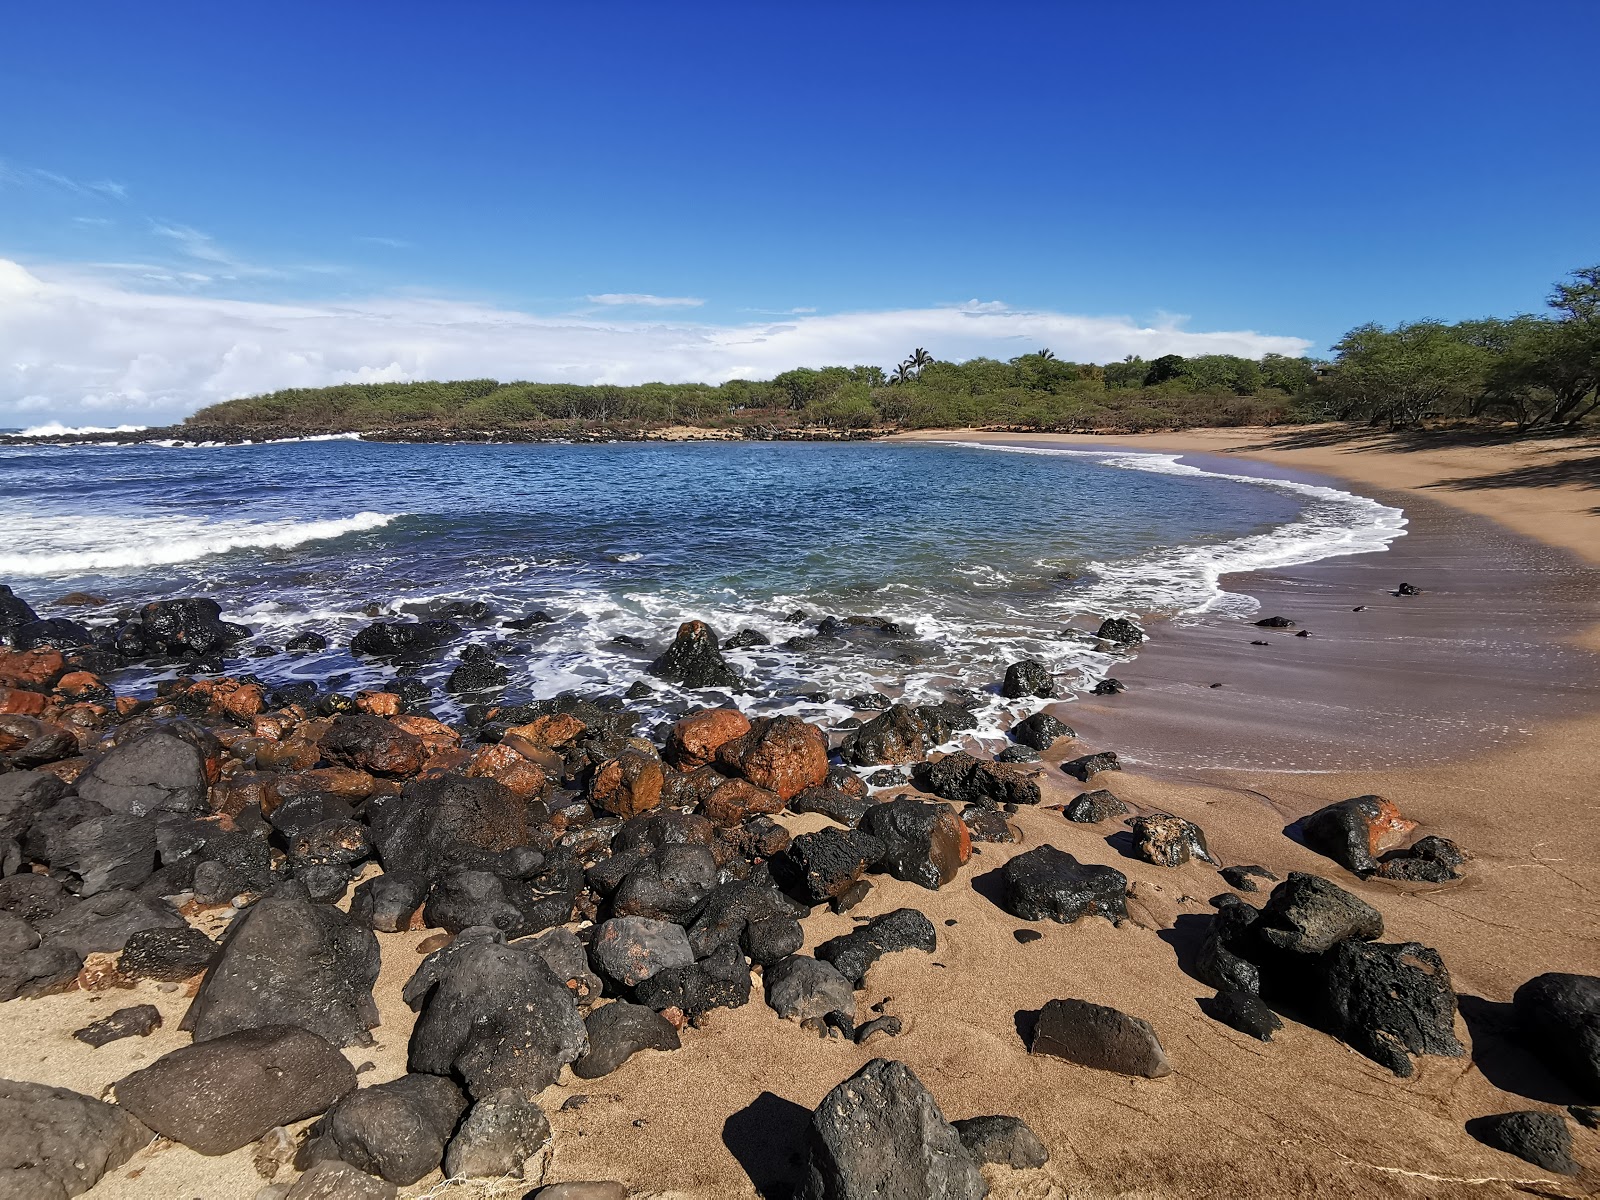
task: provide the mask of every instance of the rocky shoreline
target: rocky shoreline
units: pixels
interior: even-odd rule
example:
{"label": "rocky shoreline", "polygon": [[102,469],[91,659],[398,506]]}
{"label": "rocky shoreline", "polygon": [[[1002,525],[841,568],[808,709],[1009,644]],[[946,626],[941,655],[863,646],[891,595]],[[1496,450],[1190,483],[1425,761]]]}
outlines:
{"label": "rocky shoreline", "polygon": [[[1266,1043],[1290,1025],[1338,1041],[1399,1078],[1465,1053],[1449,965],[1426,944],[1384,941],[1385,913],[1344,885],[1371,881],[1450,888],[1473,873],[1471,854],[1374,795],[1325,806],[1293,825],[1291,837],[1327,865],[1321,873],[1225,860],[1200,824],[1166,812],[1132,811],[1114,793],[1123,763],[1046,711],[1013,726],[1011,748],[990,759],[947,748],[970,723],[969,696],[916,707],[871,694],[851,698],[857,716],[827,729],[789,716],[750,718],[729,704],[688,713],[652,739],[640,736],[628,693],[498,703],[509,673],[488,647],[454,648],[463,630],[449,619],[375,622],[352,638],[352,652],[393,665],[457,657],[449,689],[474,701],[460,721],[444,722],[398,672],[391,691],[268,687],[234,651],[251,634],[205,598],[150,603],[99,629],[38,614],[6,588],[0,611],[0,1001],[155,984],[185,995],[184,1044],[119,1079],[109,1101],[38,1083],[0,1082],[0,1197],[78,1195],[160,1138],[211,1156],[249,1150],[259,1169],[262,1199],[385,1195],[442,1179],[534,1187],[563,1168],[548,1097],[564,1081],[603,1079],[634,1059],[715,1048],[726,1012],[764,1003],[769,1017],[880,1055],[841,1079],[807,1116],[804,1153],[775,1167],[795,1197],[985,1196],[1007,1172],[1038,1172],[1058,1149],[1012,1115],[946,1118],[936,1093],[893,1053],[918,1000],[870,1003],[870,983],[896,959],[939,955],[956,920],[929,918],[941,894],[973,892],[1013,920],[1020,945],[1054,925],[1127,924],[1141,886],[1122,869],[1043,843],[1019,851],[1021,817],[1053,808],[1061,828],[1102,826],[1127,860],[1163,873],[1207,869],[1220,889],[1186,972],[1215,992],[1201,1004],[1212,1021]],[[1030,1054],[1141,1080],[1182,1072],[1133,993],[1126,1008],[1056,994],[1017,1025]],[[1600,977],[1545,972],[1518,987],[1509,1019],[1526,1055],[1555,1071],[1586,1104],[1600,1103]],[[365,1087],[352,1061],[382,1028],[373,986],[404,934],[424,935],[403,1000],[414,1015],[404,1075]],[[1475,1114],[1468,1133],[1559,1176],[1579,1172],[1568,1120],[1548,1109]],[[715,631],[689,620],[648,673],[691,689],[738,687]],[[75,1032],[92,1047],[153,1034],[161,1012],[134,1004]],[[1002,695],[1050,700],[1060,686],[1039,663],[1020,661],[994,683]],[[535,1194],[568,1200],[629,1195],[621,1181],[550,1184]],[[123,670],[156,664],[179,672],[143,695],[118,682]],[[882,911],[873,894],[904,886],[928,900]],[[821,941],[808,928],[824,912],[855,926]],[[1127,645],[1141,632],[1122,621],[1099,633]],[[986,847],[1004,863],[981,877],[974,868]],[[1051,791],[1069,776],[1078,794],[1054,804]],[[1600,1114],[1578,1105],[1571,1118],[1591,1126]],[[1276,1048],[1290,1072],[1298,1043]]]}

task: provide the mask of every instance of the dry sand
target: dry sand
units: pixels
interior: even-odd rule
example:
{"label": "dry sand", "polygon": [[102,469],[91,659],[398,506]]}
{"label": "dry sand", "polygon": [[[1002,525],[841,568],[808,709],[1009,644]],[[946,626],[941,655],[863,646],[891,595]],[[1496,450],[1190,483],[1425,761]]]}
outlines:
{"label": "dry sand", "polygon": [[[1585,1178],[1563,1181],[1471,1140],[1462,1125],[1471,1116],[1578,1100],[1505,1037],[1506,1002],[1519,982],[1548,969],[1600,973],[1600,805],[1595,792],[1600,674],[1582,644],[1596,615],[1594,577],[1579,561],[1600,562],[1592,447],[1350,448],[1252,430],[1117,439],[1118,445],[1228,454],[1341,477],[1412,510],[1438,502],[1501,522],[1421,523],[1388,554],[1229,583],[1239,590],[1305,598],[1308,577],[1329,622],[1347,599],[1393,586],[1397,568],[1423,571],[1446,544],[1450,586],[1419,598],[1411,610],[1377,604],[1359,636],[1332,625],[1271,661],[1241,655],[1237,628],[1162,629],[1126,672],[1126,695],[1059,709],[1084,737],[1066,755],[1139,744],[1141,763],[1099,781],[1138,809],[1166,809],[1201,823],[1223,861],[1324,873],[1381,908],[1392,940],[1419,940],[1440,950],[1463,1001],[1457,1028],[1470,1057],[1418,1059],[1415,1077],[1402,1080],[1325,1035],[1292,1023],[1268,1046],[1205,1018],[1196,1002],[1210,991],[1183,972],[1222,881],[1200,864],[1169,871],[1128,859],[1117,826],[1075,826],[1046,808],[1020,813],[1021,846],[985,846],[959,880],[936,894],[881,878],[858,914],[920,907],[939,930],[939,952],[890,955],[871,970],[863,1000],[905,1020],[905,1034],[862,1047],[815,1037],[777,1018],[760,1002],[717,1013],[674,1054],[644,1052],[601,1081],[566,1079],[543,1097],[556,1133],[551,1179],[621,1178],[640,1196],[743,1197],[794,1176],[809,1110],[835,1084],[877,1055],[906,1060],[952,1118],[995,1112],[1024,1116],[1053,1153],[1042,1171],[986,1170],[996,1197],[1588,1195],[1600,1162],[1600,1135],[1573,1127]],[[1327,739],[1303,732],[1324,719],[1344,735],[1378,744],[1352,680],[1379,667],[1386,626],[1411,642],[1421,604],[1445,607],[1457,636],[1471,619],[1507,665],[1564,645],[1566,679],[1541,687],[1537,662],[1508,685],[1500,729],[1430,742],[1422,761],[1354,753],[1330,770]],[[175,1029],[186,1001],[144,985],[132,992],[78,993],[6,1005],[0,1073],[99,1093],[116,1078],[188,1040]],[[1464,882],[1439,888],[1359,882],[1284,836],[1287,822],[1323,804],[1370,791],[1390,796],[1428,832],[1452,837],[1477,855]],[[1043,939],[1023,946],[1011,936],[1023,924],[996,907],[992,874],[1008,856],[1044,842],[1125,871],[1133,885],[1130,923],[1035,924]],[[1128,1079],[1026,1054],[1019,1030],[1046,1000],[1066,995],[1114,1005],[1154,1023],[1176,1071],[1162,1081]],[[111,1199],[251,1197],[261,1183],[245,1150],[218,1160],[160,1143],[115,1172],[91,1194]],[[1452,596],[1468,572],[1459,546],[1493,534],[1557,572],[1563,583],[1547,639],[1504,638],[1505,624],[1552,576],[1516,569],[1493,576],[1502,606]],[[422,934],[385,935],[378,1046],[349,1053],[375,1083],[401,1073],[411,1016],[398,999]],[[92,1017],[146,999],[161,1006],[168,1024],[152,1037],[90,1050],[67,1035]],[[1226,727],[1271,770],[1194,757]],[[852,919],[823,911],[806,921],[808,947],[852,926]],[[1314,718],[1306,707],[1322,679],[1339,678],[1337,711]],[[1494,692],[1460,652],[1447,671],[1475,695]],[[1430,721],[1450,700],[1448,680],[1412,693]],[[1273,700],[1265,718],[1225,706],[1258,691]],[[1080,790],[1052,766],[1047,805]],[[1404,708],[1385,719],[1391,744],[1411,740]],[[518,1195],[481,1187],[448,1188],[446,1196]],[[1411,674],[1424,673],[1427,646],[1410,648]],[[1510,472],[1518,486],[1462,485]],[[1561,548],[1536,553],[1506,528]],[[789,817],[796,832],[822,825],[820,817]],[[1392,680],[1368,686],[1375,705]]]}

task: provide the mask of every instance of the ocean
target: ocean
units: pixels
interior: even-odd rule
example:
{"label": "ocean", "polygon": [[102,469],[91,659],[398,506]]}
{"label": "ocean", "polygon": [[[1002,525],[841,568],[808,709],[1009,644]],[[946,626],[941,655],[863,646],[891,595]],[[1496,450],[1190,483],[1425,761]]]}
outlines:
{"label": "ocean", "polygon": [[[452,601],[484,601],[495,617],[465,623],[465,641],[490,643],[511,673],[508,700],[543,698],[566,691],[618,694],[643,677],[656,694],[635,704],[648,725],[719,697],[681,692],[645,673],[683,619],[702,618],[722,637],[753,629],[771,644],[729,651],[752,690],[737,700],[745,709],[837,721],[850,713],[843,699],[868,690],[928,703],[963,688],[986,693],[981,734],[991,734],[1030,707],[992,693],[1008,662],[1041,658],[1070,690],[1081,691],[1114,670],[1121,653],[1089,637],[1104,616],[1189,620],[1212,614],[1250,616],[1255,601],[1222,588],[1223,575],[1381,549],[1405,529],[1401,511],[1332,487],[1202,469],[1162,453],[949,443],[649,443],[502,445],[395,445],[340,438],[237,446],[13,446],[0,448],[0,578],[42,613],[102,622],[147,599],[207,595],[256,634],[228,665],[274,686],[309,679],[350,690],[381,685],[394,666],[350,655],[349,639],[378,612],[418,617]],[[330,638],[325,652],[251,656],[307,629]],[[50,602],[75,590],[103,595],[110,603],[84,613],[56,610]],[[438,689],[458,659],[458,645],[413,670]],[[522,632],[499,624],[538,609],[555,619]],[[892,631],[846,618],[886,617]],[[453,714],[453,701],[437,690],[439,712]]]}

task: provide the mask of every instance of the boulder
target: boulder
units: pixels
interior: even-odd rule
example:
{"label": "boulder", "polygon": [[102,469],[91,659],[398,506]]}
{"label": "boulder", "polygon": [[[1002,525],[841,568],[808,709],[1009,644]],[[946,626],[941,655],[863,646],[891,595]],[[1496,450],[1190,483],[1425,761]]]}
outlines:
{"label": "boulder", "polygon": [[736,945],[725,944],[694,965],[668,968],[650,977],[634,990],[637,1000],[658,1012],[674,1007],[689,1017],[721,1007],[738,1007],[748,1002],[751,989],[750,966]]}
{"label": "boulder", "polygon": [[1009,733],[1014,741],[1040,751],[1048,750],[1058,739],[1077,737],[1072,728],[1048,713],[1039,712],[1021,720],[1010,728]]}
{"label": "boulder", "polygon": [[417,773],[428,759],[429,753],[422,740],[382,717],[364,713],[340,713],[318,742],[323,754],[334,761],[379,777],[406,778]]}
{"label": "boulder", "polygon": [[348,1164],[337,1160],[324,1160],[309,1167],[285,1192],[280,1185],[270,1185],[257,1192],[254,1200],[274,1200],[281,1191],[281,1200],[393,1200],[397,1193],[395,1185],[367,1174]]}
{"label": "boulder", "polygon": [[73,948],[55,945],[41,945],[12,956],[0,957],[0,1002],[21,998],[32,998],[64,991],[74,987],[85,956]]}
{"label": "boulder", "polygon": [[[787,807],[794,813],[818,813],[848,828],[857,828],[861,819],[876,802],[867,797],[854,796],[830,783],[806,789],[790,800]],[[898,775],[887,783],[879,783],[872,786],[885,786],[908,782],[904,776]]]}
{"label": "boulder", "polygon": [[444,1174],[447,1179],[523,1179],[541,1177],[551,1151],[552,1135],[549,1122],[540,1106],[516,1088],[499,1091],[474,1103],[449,1143],[444,1159]]}
{"label": "boulder", "polygon": [[47,946],[70,949],[80,955],[120,952],[133,934],[145,930],[185,928],[187,924],[182,916],[167,903],[124,890],[111,890],[94,895],[51,916],[32,922]]}
{"label": "boulder", "polygon": [[1257,627],[1266,628],[1291,629],[1296,627],[1295,622],[1280,615],[1258,620],[1254,623]]}
{"label": "boulder", "polygon": [[1145,639],[1144,631],[1134,622],[1126,618],[1117,617],[1104,619],[1096,633],[1097,638],[1120,645],[1137,645]]}
{"label": "boulder", "polygon": [[489,930],[468,930],[425,959],[403,991],[403,999],[419,1014],[410,1039],[409,1062],[410,1070],[459,1078],[475,1100],[512,1086],[536,1093],[557,1080],[561,1066],[588,1052],[587,1037],[572,994],[537,953],[500,943]]}
{"label": "boulder", "polygon": [[153,1139],[150,1131],[123,1108],[67,1089],[35,1083],[0,1080],[0,1195],[15,1200],[49,1200],[54,1196],[74,1197],[92,1189],[106,1172],[119,1167]]}
{"label": "boulder", "polygon": [[333,1046],[313,1033],[297,1027],[280,1025],[249,1029],[175,1050],[115,1084],[118,1102],[130,1113],[158,1133],[206,1155],[224,1154],[253,1142],[276,1126],[288,1125],[322,1113],[357,1085],[354,1068]]}
{"label": "boulder", "polygon": [[944,755],[935,762],[914,764],[912,774],[917,787],[947,800],[993,807],[1009,804],[1038,804],[1041,798],[1040,784],[1033,775],[1017,766],[1005,763],[982,761],[963,750]]}
{"label": "boulder", "polygon": [[38,619],[36,612],[22,599],[14,594],[9,586],[0,585],[0,642],[10,644],[13,633],[18,628]]}
{"label": "boulder", "polygon": [[1095,684],[1090,690],[1091,694],[1099,696],[1105,696],[1121,694],[1126,691],[1126,685],[1117,678],[1108,676]]}
{"label": "boulder", "polygon": [[1255,995],[1261,990],[1261,973],[1254,959],[1260,956],[1255,927],[1259,915],[1255,909],[1229,894],[1224,897],[1210,923],[1195,960],[1193,973],[1197,978],[1222,992],[1238,990]]}
{"label": "boulder", "polygon": [[1414,1074],[1410,1054],[1426,1054],[1456,1057],[1466,1054],[1453,1029],[1457,1003],[1448,972],[1436,951],[1416,943],[1388,944],[1350,940],[1335,945],[1319,964],[1331,1033],[1403,1078]]}
{"label": "boulder", "polygon": [[1049,845],[1043,845],[1010,859],[1002,869],[1003,905],[1006,911],[1025,920],[1051,920],[1069,924],[1085,916],[1102,916],[1114,922],[1126,918],[1127,879],[1121,872],[1107,866],[1080,863],[1074,856]]}
{"label": "boulder", "polygon": [[926,728],[914,709],[904,704],[895,704],[856,730],[842,750],[847,761],[858,766],[913,763],[922,760],[930,746]]}
{"label": "boulder", "polygon": [[807,956],[791,955],[767,968],[763,976],[766,1001],[780,1018],[800,1022],[824,1018],[830,1013],[841,1012],[853,1022],[856,1012],[853,984],[831,963]]}
{"label": "boulder", "polygon": [[504,690],[509,679],[508,669],[493,660],[493,652],[485,646],[469,645],[462,651],[460,664],[453,669],[445,684],[445,689],[449,694],[470,702],[483,703],[485,699]]}
{"label": "boulder", "polygon": [[1007,698],[1052,698],[1057,694],[1054,680],[1045,664],[1036,660],[1022,660],[1008,665],[1000,690],[1001,695]]}
{"label": "boulder", "polygon": [[628,1187],[616,1181],[576,1181],[547,1185],[530,1194],[530,1200],[628,1200]]}
{"label": "boulder", "polygon": [[494,869],[501,865],[500,853],[530,844],[529,803],[491,779],[446,774],[409,781],[400,795],[383,795],[369,802],[367,811],[374,844],[385,871],[425,880],[449,871],[467,869]]}
{"label": "boulder", "polygon": [[1062,764],[1062,770],[1080,781],[1085,783],[1096,774],[1109,771],[1121,771],[1121,765],[1116,753],[1112,751],[1102,751],[1080,757]]}
{"label": "boulder", "polygon": [[1323,878],[1301,872],[1291,872],[1286,880],[1275,888],[1261,911],[1258,935],[1266,944],[1276,949],[1302,955],[1319,955],[1347,939],[1373,940],[1382,936],[1384,928],[1382,915],[1361,899]]}
{"label": "boulder", "polygon": [[756,718],[747,732],[720,745],[714,754],[717,768],[774,793],[785,802],[806,789],[825,783],[829,776],[827,736],[817,727],[792,716],[781,716],[774,718]]}
{"label": "boulder", "polygon": [[82,623],[65,618],[50,618],[31,622],[17,628],[12,635],[12,643],[20,652],[41,649],[70,650],[92,645],[95,639],[93,633]]}
{"label": "boulder", "polygon": [[612,895],[611,909],[614,916],[639,916],[671,921],[685,920],[718,883],[718,866],[712,850],[702,845],[681,845],[667,844],[659,847],[628,872]]}
{"label": "boulder", "polygon": [[650,674],[691,689],[717,688],[725,690],[740,690],[743,685],[742,677],[723,657],[716,634],[702,621],[692,620],[681,624],[672,644],[649,668]]}
{"label": "boulder", "polygon": [[424,906],[424,920],[429,927],[443,929],[453,933],[476,926],[495,928],[508,938],[533,932],[528,917],[508,894],[509,880],[489,871],[465,870],[439,876],[433,881]]}
{"label": "boulder", "polygon": [[1170,868],[1179,866],[1194,858],[1216,865],[1216,861],[1209,851],[1203,830],[1191,822],[1166,813],[1137,816],[1131,824],[1135,855],[1143,861]]}
{"label": "boulder", "polygon": [[721,784],[702,802],[702,812],[709,819],[719,825],[729,828],[739,826],[750,818],[780,812],[784,806],[784,800],[776,793],[743,779],[733,779]]}
{"label": "boulder", "polygon": [[206,764],[201,751],[186,740],[166,732],[152,731],[123,742],[93,764],[76,782],[76,791],[82,798],[115,813],[140,817],[159,812],[193,813],[205,810],[208,787]]}
{"label": "boulder", "polygon": [[749,732],[752,723],[741,713],[734,708],[715,708],[692,713],[673,724],[668,732],[663,756],[681,771],[687,772],[712,764],[719,748]]}
{"label": "boulder", "polygon": [[679,924],[637,916],[611,918],[599,926],[590,949],[591,960],[601,976],[624,988],[633,988],[666,968],[692,965],[696,961],[686,932]]}
{"label": "boulder", "polygon": [[961,813],[960,819],[967,828],[971,842],[1013,843],[1021,840],[1020,831],[1007,820],[1003,812],[970,804]]}
{"label": "boulder", "polygon": [[976,1200],[989,1194],[978,1165],[914,1073],[903,1063],[876,1058],[825,1096],[812,1114],[806,1163],[799,1194],[803,1200]]}
{"label": "boulder", "polygon": [[376,622],[358,632],[352,640],[350,649],[357,654],[378,657],[414,656],[425,653],[461,636],[462,628],[452,621],[441,619],[413,622]]}
{"label": "boulder", "polygon": [[1282,1029],[1284,1023],[1254,992],[1240,989],[1220,990],[1215,997],[1200,1001],[1203,1011],[1217,1021],[1260,1041],[1270,1041],[1273,1034]]}
{"label": "boulder", "polygon": [[1550,1066],[1567,1079],[1587,1102],[1600,1101],[1600,977],[1567,973],[1547,973],[1532,978],[1515,990],[1512,1007],[1521,1036]]}
{"label": "boulder", "polygon": [[1049,1159],[1048,1151],[1038,1137],[1022,1119],[1012,1116],[995,1115],[974,1117],[955,1121],[953,1125],[969,1155],[979,1162],[1003,1165],[1016,1170],[1042,1167]]}
{"label": "boulder", "polygon": [[1560,1113],[1526,1110],[1478,1118],[1467,1123],[1467,1131],[1480,1142],[1529,1162],[1545,1170],[1564,1175],[1577,1175],[1580,1167],[1571,1157],[1572,1143],[1570,1130]]}
{"label": "boulder", "polygon": [[883,954],[916,948],[931,954],[937,949],[936,931],[924,914],[915,909],[901,908],[876,917],[848,933],[825,941],[815,949],[815,958],[831,964],[856,987],[861,986],[867,971]]}
{"label": "boulder", "polygon": [[882,843],[884,852],[877,861],[877,866],[897,878],[934,890],[952,881],[971,854],[971,841],[967,828],[949,805],[924,802],[908,796],[876,805],[863,816],[862,830]]}
{"label": "boulder", "polygon": [[428,889],[426,882],[413,876],[394,872],[386,872],[364,881],[355,888],[348,911],[353,920],[379,932],[397,932],[408,929],[413,918],[422,905]]}
{"label": "boulder", "polygon": [[1126,805],[1110,791],[1099,789],[1078,794],[1063,809],[1063,815],[1069,820],[1080,823],[1096,823],[1122,816],[1129,811]]}
{"label": "boulder", "polygon": [[146,817],[122,813],[107,813],[64,828],[51,829],[46,838],[45,857],[54,871],[69,873],[79,877],[79,894],[86,897],[115,889],[135,889],[155,872],[157,861],[156,832]]}
{"label": "boulder", "polygon": [[147,658],[157,656],[200,658],[217,655],[228,647],[250,636],[250,629],[222,621],[220,605],[206,598],[180,598],[144,604],[134,619],[118,626],[112,635],[112,646],[118,653],[131,658]]}
{"label": "boulder", "polygon": [[665,773],[660,760],[639,750],[629,749],[601,765],[594,775],[591,786],[592,801],[598,809],[626,818],[635,816],[661,806]]}
{"label": "boulder", "polygon": [[1172,1072],[1159,1039],[1149,1023],[1113,1008],[1075,999],[1056,999],[1048,1002],[1040,1012],[1029,1047],[1030,1053],[1049,1055],[1094,1068],[1132,1076],[1160,1078]]}
{"label": "boulder", "polygon": [[352,1091],[339,1100],[312,1129],[303,1153],[310,1162],[325,1158],[339,1159],[365,1173],[404,1186],[415,1182],[441,1165],[447,1144],[468,1103],[458,1087],[446,1078],[424,1074],[407,1074],[393,1081]]}
{"label": "boulder", "polygon": [[786,875],[793,879],[795,891],[813,903],[822,903],[841,894],[858,880],[867,868],[881,860],[886,852],[886,845],[875,836],[860,830],[841,830],[828,828],[794,838],[782,857],[782,866]]}
{"label": "boulder", "polygon": [[1307,816],[1301,823],[1301,835],[1308,847],[1329,857],[1357,875],[1366,876],[1379,870],[1379,858],[1386,851],[1401,845],[1416,827],[1416,822],[1405,819],[1391,801],[1377,795],[1365,795],[1327,806]]}
{"label": "boulder", "polygon": [[631,1056],[643,1049],[676,1050],[680,1045],[678,1031],[671,1023],[651,1008],[618,1000],[596,1008],[585,1019],[590,1051],[573,1063],[572,1070],[577,1077],[585,1079],[599,1078],[615,1071]]}
{"label": "boulder", "polygon": [[807,908],[777,890],[766,870],[758,870],[745,880],[733,880],[719,887],[707,897],[689,931],[690,943],[697,958],[704,958],[723,945],[736,944],[759,963],[773,962],[799,948],[805,937],[796,917],[806,914]]}
{"label": "boulder", "polygon": [[300,884],[290,881],[270,891],[235,918],[181,1025],[200,1043],[254,1027],[291,1025],[310,1030],[336,1047],[366,1041],[368,1030],[378,1024],[378,1012],[371,993],[381,965],[376,936],[337,908],[312,902]]}
{"label": "boulder", "polygon": [[1449,839],[1434,835],[1421,838],[1409,848],[1385,856],[1376,873],[1386,879],[1409,882],[1442,883],[1450,882],[1462,878],[1459,868],[1472,857]]}

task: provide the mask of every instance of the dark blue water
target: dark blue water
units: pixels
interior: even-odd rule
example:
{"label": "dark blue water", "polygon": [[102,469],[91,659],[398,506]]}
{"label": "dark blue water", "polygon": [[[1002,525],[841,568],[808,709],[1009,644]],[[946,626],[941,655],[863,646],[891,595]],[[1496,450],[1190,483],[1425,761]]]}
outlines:
{"label": "dark blue water", "polygon": [[[751,627],[777,642],[812,631],[790,614],[886,616],[916,631],[912,639],[857,635],[803,650],[765,648],[738,652],[763,705],[806,709],[796,691],[845,696],[868,687],[923,696],[955,684],[986,685],[1015,657],[1040,656],[1081,685],[1108,666],[1108,655],[1076,633],[1109,614],[1185,613],[1242,602],[1217,587],[1221,572],[1374,548],[1395,534],[1397,513],[1338,491],[1203,472],[1160,455],[1008,452],[960,445],[715,443],[503,446],[400,446],[343,440],[234,447],[61,447],[0,449],[0,498],[5,502],[0,578],[44,610],[52,597],[82,589],[123,604],[182,593],[211,595],[269,645],[310,627],[345,646],[368,605],[407,614],[438,600],[483,599],[507,617],[542,608],[558,619],[524,637],[488,623],[468,631],[474,640],[506,639],[516,695],[627,687],[682,620],[700,616],[723,635]],[[261,659],[251,665],[268,680],[352,669],[361,683],[384,673],[337,650],[308,659]],[[648,643],[645,650],[615,643],[618,634]]]}

